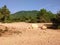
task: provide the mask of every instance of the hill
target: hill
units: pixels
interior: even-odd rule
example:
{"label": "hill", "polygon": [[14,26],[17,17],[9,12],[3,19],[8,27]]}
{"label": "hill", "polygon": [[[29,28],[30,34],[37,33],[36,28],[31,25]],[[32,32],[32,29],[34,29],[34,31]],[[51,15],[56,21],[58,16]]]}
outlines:
{"label": "hill", "polygon": [[30,11],[19,11],[13,14],[11,14],[11,19],[16,20],[14,21],[18,20],[17,21],[19,20],[22,21],[26,20],[25,21],[29,20],[29,18],[33,20],[34,19],[36,19],[37,15],[37,13],[40,11],[34,10]]}

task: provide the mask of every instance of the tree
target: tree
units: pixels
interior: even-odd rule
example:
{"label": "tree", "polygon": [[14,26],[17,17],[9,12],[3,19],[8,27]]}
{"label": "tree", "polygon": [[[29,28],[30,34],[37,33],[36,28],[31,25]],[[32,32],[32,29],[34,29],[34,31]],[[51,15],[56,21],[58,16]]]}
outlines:
{"label": "tree", "polygon": [[44,18],[42,17],[46,14],[46,10],[45,9],[41,9],[38,14],[37,17],[38,22],[44,22]]}
{"label": "tree", "polygon": [[57,20],[56,23],[57,21],[56,25],[57,23],[57,28],[60,28],[60,12],[59,10],[56,17]]}
{"label": "tree", "polygon": [[10,12],[6,5],[5,5],[1,8],[1,12],[3,16],[2,20],[5,22],[9,17],[10,13]]}
{"label": "tree", "polygon": [[1,23],[4,16],[3,14],[2,16],[2,9],[0,7],[0,21]]}
{"label": "tree", "polygon": [[53,28],[58,29],[60,29],[60,11],[58,11],[57,15],[56,13],[56,18],[53,18],[52,23],[53,21]]}
{"label": "tree", "polygon": [[57,14],[56,18],[57,18],[58,23],[60,23],[60,10]]}
{"label": "tree", "polygon": [[46,22],[51,22],[51,19],[55,17],[55,15],[50,11],[45,10],[47,9],[41,9],[38,14],[37,17],[38,22],[43,22],[48,23]]}

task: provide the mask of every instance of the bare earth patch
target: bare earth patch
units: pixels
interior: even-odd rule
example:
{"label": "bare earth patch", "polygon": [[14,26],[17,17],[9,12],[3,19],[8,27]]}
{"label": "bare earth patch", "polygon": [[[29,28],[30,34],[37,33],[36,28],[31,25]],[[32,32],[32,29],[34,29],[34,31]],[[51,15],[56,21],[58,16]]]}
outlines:
{"label": "bare earth patch", "polygon": [[[60,31],[58,30],[49,29],[43,30],[39,28],[35,28],[35,29],[30,28],[31,24],[29,23],[20,22],[18,23],[4,23],[6,24],[2,23],[0,25],[4,25],[4,26],[8,27],[8,31],[7,31],[3,33],[2,32],[2,36],[0,36],[0,45],[60,45]],[[44,24],[44,23],[39,24],[41,23],[37,24],[40,26]]]}

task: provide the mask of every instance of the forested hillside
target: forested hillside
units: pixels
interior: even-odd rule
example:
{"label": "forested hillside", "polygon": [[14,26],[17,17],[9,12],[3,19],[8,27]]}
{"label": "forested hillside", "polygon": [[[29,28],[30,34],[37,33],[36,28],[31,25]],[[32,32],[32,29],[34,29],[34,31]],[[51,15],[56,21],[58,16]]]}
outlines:
{"label": "forested hillside", "polygon": [[40,11],[34,10],[30,11],[20,11],[15,13],[10,16],[13,17],[13,20],[18,21],[29,21],[30,19],[34,20],[35,19],[36,21],[37,13]]}

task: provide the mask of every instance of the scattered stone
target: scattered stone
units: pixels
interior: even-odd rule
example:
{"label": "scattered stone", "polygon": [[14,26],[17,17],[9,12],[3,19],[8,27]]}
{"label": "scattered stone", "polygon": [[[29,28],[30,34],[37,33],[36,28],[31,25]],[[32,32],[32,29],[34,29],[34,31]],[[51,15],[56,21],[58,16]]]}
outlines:
{"label": "scattered stone", "polygon": [[41,25],[41,29],[46,30],[47,28],[47,27],[43,25],[42,27]]}

